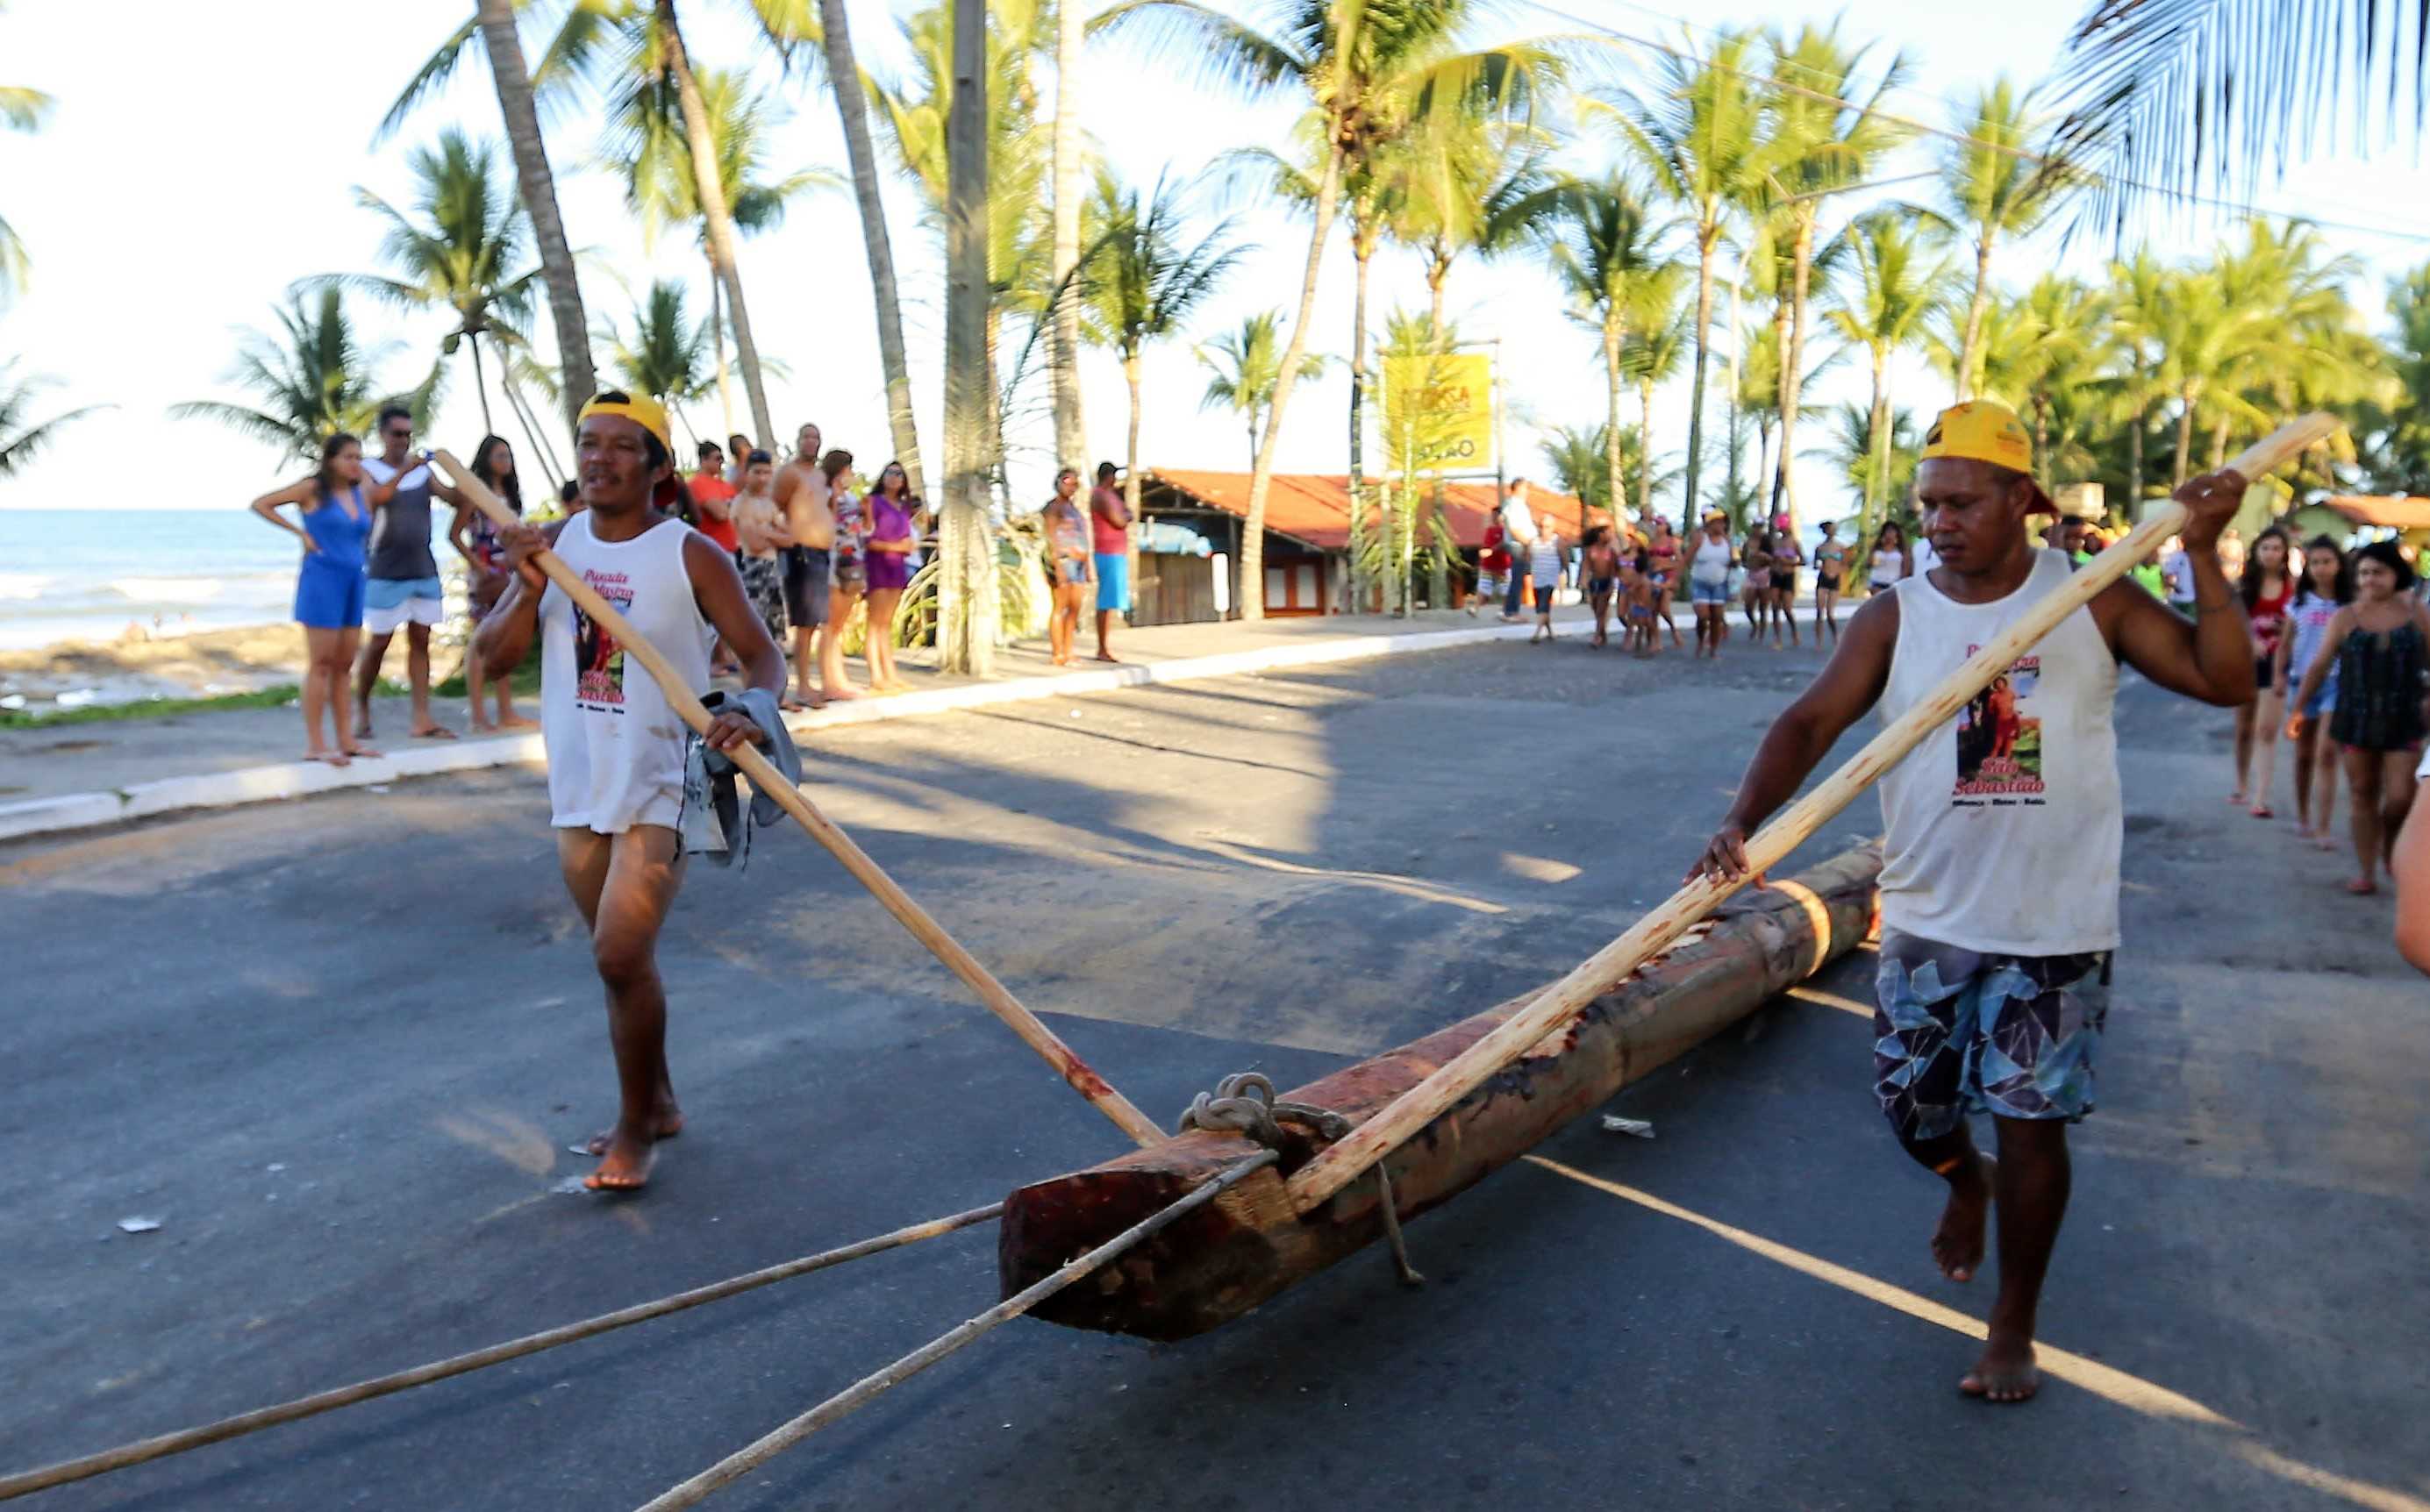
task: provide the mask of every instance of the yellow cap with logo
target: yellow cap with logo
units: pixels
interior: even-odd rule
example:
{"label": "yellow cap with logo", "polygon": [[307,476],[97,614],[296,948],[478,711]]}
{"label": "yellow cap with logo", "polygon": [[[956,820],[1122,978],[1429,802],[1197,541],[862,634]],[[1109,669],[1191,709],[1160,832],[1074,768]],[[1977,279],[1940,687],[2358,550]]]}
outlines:
{"label": "yellow cap with logo", "polygon": [[1973,400],[1954,406],[1940,413],[1926,435],[1921,457],[1925,459],[1939,457],[1973,459],[2030,474],[2033,469],[2032,439],[2013,409],[1993,400]]}
{"label": "yellow cap with logo", "polygon": [[593,398],[584,405],[577,418],[577,428],[582,421],[596,415],[613,415],[632,420],[655,437],[669,453],[673,452],[669,419],[665,407],[646,395],[620,399]]}

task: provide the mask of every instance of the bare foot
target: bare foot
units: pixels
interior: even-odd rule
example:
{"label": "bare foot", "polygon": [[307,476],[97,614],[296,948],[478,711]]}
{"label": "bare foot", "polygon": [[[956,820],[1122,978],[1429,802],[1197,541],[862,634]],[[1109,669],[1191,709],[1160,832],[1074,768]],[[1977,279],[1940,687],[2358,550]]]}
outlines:
{"label": "bare foot", "polygon": [[1991,1335],[1983,1354],[1959,1383],[1960,1393],[1994,1404],[2018,1404],[2030,1400],[2038,1391],[2040,1381],[2030,1338],[2008,1338],[1996,1332]]}
{"label": "bare foot", "polygon": [[790,713],[806,711],[811,706],[799,700],[789,696],[779,702],[780,712]]}
{"label": "bare foot", "polygon": [[[678,1107],[668,1105],[658,1110],[654,1116],[647,1132],[653,1140],[665,1140],[677,1138],[683,1130],[684,1119]],[[583,1147],[587,1154],[596,1156],[607,1155],[614,1143],[616,1130],[612,1128],[591,1137]]]}
{"label": "bare foot", "polygon": [[2243,789],[2239,787],[2233,790],[2226,800],[2230,806],[2243,806],[2246,801]]}
{"label": "bare foot", "polygon": [[2370,878],[2356,877],[2348,880],[2343,886],[2350,894],[2360,896],[2376,894],[2378,890],[2375,881]]}
{"label": "bare foot", "polygon": [[501,717],[496,723],[495,728],[508,731],[539,729],[538,722],[519,715]]}
{"label": "bare foot", "polygon": [[1934,1258],[1949,1280],[1958,1283],[1971,1282],[1983,1258],[1986,1247],[1986,1221],[1992,1198],[1991,1179],[1997,1165],[1991,1156],[1979,1154],[1972,1175],[1956,1174],[1950,1180],[1951,1195],[1930,1243]]}
{"label": "bare foot", "polygon": [[1095,656],[1094,659],[1107,663],[1119,663],[1119,658],[1107,653],[1101,652]]}
{"label": "bare foot", "polygon": [[470,721],[470,729],[476,734],[495,733],[498,728],[496,724],[483,719],[475,717]]}
{"label": "bare foot", "polygon": [[2313,842],[2317,848],[2324,852],[2334,852],[2339,848],[2338,841],[2332,836],[2324,833],[2313,837]]}
{"label": "bare foot", "polygon": [[2268,820],[2274,817],[2274,811],[2266,805],[2255,805],[2249,810],[2251,817],[2259,820]]}
{"label": "bare foot", "polygon": [[863,696],[863,690],[846,682],[828,689],[824,691],[824,702],[850,701]]}
{"label": "bare foot", "polygon": [[646,1185],[655,1163],[656,1142],[641,1135],[627,1136],[621,1127],[611,1136],[603,1159],[597,1170],[584,1180],[585,1188],[591,1190],[636,1191]]}
{"label": "bare foot", "polygon": [[303,756],[304,760],[321,762],[337,767],[342,767],[350,764],[350,754],[345,752],[338,752],[334,753],[323,750],[308,750]]}
{"label": "bare foot", "polygon": [[457,732],[434,722],[426,725],[411,729],[408,734],[415,739],[458,739]]}
{"label": "bare foot", "polygon": [[383,752],[357,742],[348,744],[344,752],[348,756],[374,759],[385,757]]}

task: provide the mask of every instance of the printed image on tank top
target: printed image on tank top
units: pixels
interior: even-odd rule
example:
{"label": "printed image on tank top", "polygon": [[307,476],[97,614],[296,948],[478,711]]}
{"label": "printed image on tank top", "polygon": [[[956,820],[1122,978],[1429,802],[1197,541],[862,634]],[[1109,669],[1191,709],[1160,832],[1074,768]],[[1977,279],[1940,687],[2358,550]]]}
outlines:
{"label": "printed image on tank top", "polygon": [[[573,619],[576,674],[575,701],[578,707],[623,714],[625,701],[624,688],[626,659],[624,651],[614,636],[575,605]],[[585,581],[621,613],[630,608],[634,597],[625,574],[585,571]]]}
{"label": "printed image on tank top", "polygon": [[[2039,657],[2021,657],[1962,708],[1957,719],[1956,802],[1960,806],[2040,806],[2044,801],[2040,720],[2032,712],[2032,700],[2039,684]],[[1968,647],[1970,656],[1979,648]]]}

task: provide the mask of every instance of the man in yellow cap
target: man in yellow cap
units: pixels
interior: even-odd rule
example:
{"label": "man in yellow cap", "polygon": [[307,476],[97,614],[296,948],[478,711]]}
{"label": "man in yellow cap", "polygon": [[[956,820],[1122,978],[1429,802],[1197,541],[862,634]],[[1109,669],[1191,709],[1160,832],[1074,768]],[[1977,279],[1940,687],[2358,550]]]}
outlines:
{"label": "man in yellow cap", "polygon": [[[652,676],[628,656],[614,636],[542,576],[532,557],[547,547],[624,617],[696,692],[710,689],[709,647],[720,636],[743,662],[746,685],[772,723],[786,673],[782,656],[750,602],[733,559],[714,542],[654,505],[673,471],[667,414],[654,400],[603,391],[580,412],[575,447],[583,510],[543,529],[522,525],[500,535],[515,576],[475,633],[473,650],[501,678],[522,660],[536,632],[543,640],[542,722],[554,822],[564,881],[591,931],[595,964],[606,991],[621,1097],[618,1121],[589,1146],[603,1161],[586,1183],[594,1189],[637,1189],[648,1180],[657,1144],[682,1127],[665,1056],[666,996],[655,964],[655,943],[681,880],[684,860],[677,830],[686,781],[686,727]],[[705,739],[717,751],[769,739],[760,724],[739,710],[719,713]]]}
{"label": "man in yellow cap", "polygon": [[[2161,687],[2220,706],[2252,698],[2255,677],[2245,612],[2218,562],[2217,540],[2243,497],[2245,479],[2223,472],[2192,478],[2175,492],[2190,512],[2183,535],[2197,590],[2191,624],[2122,578],[2072,615],[1881,781],[1886,827],[1874,1055],[1876,1097],[1907,1155],[1946,1181],[1949,1195],[1930,1249],[1949,1281],[1970,1281],[1984,1256],[1988,1210],[1997,1205],[2000,1281],[1984,1353],[1959,1384],[1966,1394],[2002,1404],[2028,1400],[2039,1385],[2032,1349],[2040,1288],[2070,1192],[2066,1125],[2089,1113],[2117,932],[2122,812],[2111,711],[2121,660]],[[1923,524],[1939,562],[1868,600],[1849,623],[1830,662],[1768,730],[1720,827],[1689,873],[1745,874],[1745,837],[1791,796],[1841,734],[1870,708],[1895,722],[2072,572],[2066,557],[2029,539],[2026,519],[2051,507],[2033,477],[2030,437],[2006,407],[1977,400],[1944,411],[1928,433],[1915,486]],[[1992,1116],[1998,1157],[1977,1152],[1967,1122],[1972,1112]]]}

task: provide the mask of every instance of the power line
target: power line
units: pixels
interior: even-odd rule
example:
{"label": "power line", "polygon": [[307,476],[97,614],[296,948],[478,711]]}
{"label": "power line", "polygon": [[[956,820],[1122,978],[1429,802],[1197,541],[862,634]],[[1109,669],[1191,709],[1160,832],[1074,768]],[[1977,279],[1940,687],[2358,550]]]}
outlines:
{"label": "power line", "polygon": [[[2251,201],[2238,202],[2185,191],[2113,174],[2092,174],[2064,158],[1989,139],[1872,107],[1874,115],[1923,135],[1972,146],[2052,169],[2078,173],[2174,200],[2253,218],[2271,216],[2303,221],[2317,226],[2411,242],[2430,242],[2430,232],[2403,230],[2383,225],[2332,220],[2297,211],[2267,209]],[[1703,67],[1714,68],[1744,81],[1855,111],[1870,108],[1839,94],[1789,82],[1774,74],[1762,74],[1723,64],[1690,51],[1587,19],[1541,0],[1526,0],[1535,8],[1585,29]],[[1645,7],[1632,5],[1631,8],[1660,16]],[[1696,25],[1673,16],[1686,28]]]}

